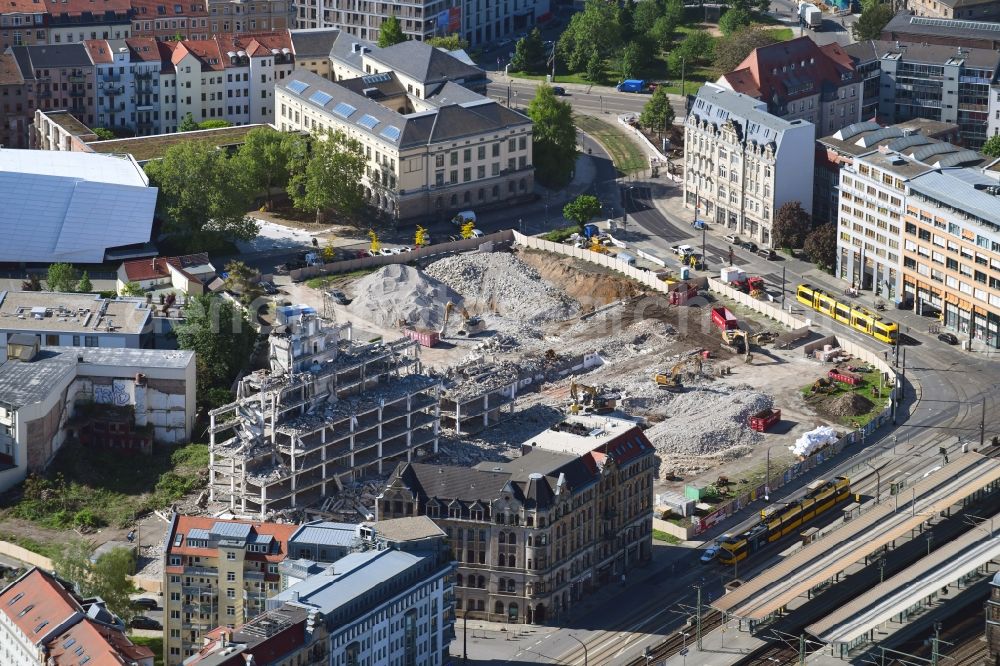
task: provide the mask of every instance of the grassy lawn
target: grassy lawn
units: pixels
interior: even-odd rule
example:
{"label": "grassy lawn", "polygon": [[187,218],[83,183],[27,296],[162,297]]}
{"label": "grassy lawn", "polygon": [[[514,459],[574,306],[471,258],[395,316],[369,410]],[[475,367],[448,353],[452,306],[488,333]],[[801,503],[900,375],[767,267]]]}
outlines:
{"label": "grassy lawn", "polygon": [[864,380],[862,384],[856,387],[838,382],[833,382],[834,389],[832,393],[814,397],[811,390],[812,383],[802,388],[802,394],[813,407],[822,411],[824,405],[830,401],[853,392],[862,396],[872,403],[871,409],[865,413],[852,416],[829,415],[831,419],[835,419],[842,425],[858,428],[865,425],[882,411],[889,403],[890,387],[884,386],[880,389],[881,372],[877,371],[867,373],[860,373]]}
{"label": "grassy lawn", "polygon": [[[103,526],[126,527],[136,518],[154,509],[164,508],[188,493],[204,486],[207,480],[208,446],[204,444],[191,444],[176,448],[156,445],[152,456],[124,455],[120,452],[85,449],[77,444],[66,444],[44,475],[31,477],[24,484],[23,495],[16,504],[4,510],[6,516],[31,521],[54,530],[78,527],[98,528]],[[38,551],[35,547],[20,543],[25,547]]]}
{"label": "grassy lawn", "polygon": [[575,233],[579,233],[579,227],[574,225],[553,230],[543,235],[542,238],[549,241],[558,243],[563,242]]}
{"label": "grassy lawn", "polygon": [[366,268],[346,273],[340,273],[332,275],[322,276],[308,279],[304,282],[308,287],[316,289],[322,289],[342,280],[359,278],[375,271],[377,267]]}
{"label": "grassy lawn", "polygon": [[609,123],[587,116],[574,116],[578,128],[598,140],[611,156],[616,167],[622,173],[630,173],[644,170],[648,168],[648,161],[645,155],[630,137],[624,131]]}
{"label": "grassy lawn", "polygon": [[777,40],[780,41],[788,41],[794,38],[794,32],[792,28],[787,27],[783,27],[767,31]]}
{"label": "grassy lawn", "polygon": [[145,646],[151,649],[154,654],[154,666],[163,666],[163,639],[159,637],[129,636],[130,640],[135,644]]}
{"label": "grassy lawn", "polygon": [[664,542],[673,545],[679,545],[684,542],[679,538],[671,534],[658,530],[653,529],[652,534],[654,540]]}

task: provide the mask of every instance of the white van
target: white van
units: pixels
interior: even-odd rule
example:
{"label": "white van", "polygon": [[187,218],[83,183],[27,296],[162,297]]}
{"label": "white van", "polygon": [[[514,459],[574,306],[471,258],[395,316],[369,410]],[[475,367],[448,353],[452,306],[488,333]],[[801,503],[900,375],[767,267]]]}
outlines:
{"label": "white van", "polygon": [[475,224],[477,222],[477,218],[475,212],[470,210],[471,211],[461,211],[452,218],[452,223],[460,227],[470,221]]}

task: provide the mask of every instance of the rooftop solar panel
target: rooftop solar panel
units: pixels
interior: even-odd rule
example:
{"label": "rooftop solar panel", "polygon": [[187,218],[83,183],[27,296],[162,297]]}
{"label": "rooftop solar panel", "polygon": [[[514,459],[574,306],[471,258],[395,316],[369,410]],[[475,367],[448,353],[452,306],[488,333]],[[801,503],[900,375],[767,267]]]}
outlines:
{"label": "rooftop solar panel", "polygon": [[301,95],[309,86],[305,83],[298,80],[292,80],[286,84],[286,88],[290,90],[297,95]]}

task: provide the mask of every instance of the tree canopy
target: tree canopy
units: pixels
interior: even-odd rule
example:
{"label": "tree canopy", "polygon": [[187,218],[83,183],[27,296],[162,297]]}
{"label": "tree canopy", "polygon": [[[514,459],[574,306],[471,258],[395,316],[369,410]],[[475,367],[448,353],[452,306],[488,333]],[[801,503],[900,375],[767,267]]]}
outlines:
{"label": "tree canopy", "polygon": [[538,87],[534,98],[528,107],[527,113],[534,123],[533,134],[533,152],[536,177],[543,185],[560,187],[568,183],[572,176],[575,166],[577,152],[576,145],[576,130],[570,105],[556,98],[551,87],[544,84]]}
{"label": "tree canopy", "polygon": [[758,24],[740,27],[725,39],[717,40],[714,51],[714,64],[722,72],[730,72],[736,69],[745,58],[756,49],[776,43],[773,32]]}
{"label": "tree canopy", "polygon": [[364,194],[361,182],[365,172],[366,161],[363,149],[359,141],[350,138],[342,131],[333,131],[328,129],[325,134],[316,134],[311,143],[311,153],[295,166],[287,190],[296,208],[303,211],[314,211],[318,223],[330,211],[335,209],[345,215],[353,215],[361,209],[364,203]]}
{"label": "tree canopy", "polygon": [[188,113],[183,117],[178,125],[177,130],[179,132],[185,132],[194,131],[200,129],[199,125],[195,120],[192,114]]}
{"label": "tree canopy", "polygon": [[803,248],[810,261],[823,270],[832,271],[836,265],[837,251],[837,229],[835,224],[827,223],[819,226],[806,237]]}
{"label": "tree canopy", "polygon": [[49,291],[58,292],[72,292],[76,286],[78,281],[78,275],[76,270],[71,264],[65,263],[56,263],[49,266],[47,275],[46,284]]}
{"label": "tree canopy", "polygon": [[546,65],[546,55],[541,33],[539,29],[536,27],[516,42],[514,55],[510,63],[511,70],[529,73],[539,73],[545,71]]}
{"label": "tree canopy", "polygon": [[649,100],[645,105],[639,119],[642,126],[662,134],[673,124],[675,115],[665,87],[660,86],[653,93]]}
{"label": "tree canopy", "polygon": [[864,7],[859,17],[852,26],[852,33],[856,41],[879,39],[884,27],[895,15],[891,4],[877,4],[869,2]]}
{"label": "tree canopy", "polygon": [[203,121],[198,124],[198,129],[203,130],[231,127],[232,123],[227,120],[218,118]]}
{"label": "tree canopy", "polygon": [[87,271],[83,271],[78,282],[76,286],[76,291],[82,293],[89,293],[93,290],[93,286]]}
{"label": "tree canopy", "polygon": [[218,388],[229,389],[239,372],[247,365],[257,337],[257,333],[244,311],[223,297],[210,295],[198,295],[190,298],[185,309],[185,321],[174,328],[179,348],[196,351],[198,400],[203,404],[207,402],[210,390]]}
{"label": "tree canopy", "polygon": [[80,594],[85,597],[99,597],[105,601],[109,610],[122,619],[127,625],[136,614],[132,604],[130,595],[136,590],[129,577],[135,573],[135,563],[134,554],[126,548],[116,548],[102,555],[94,563],[90,560],[93,544],[75,538],[64,544],[59,554],[54,560],[55,570],[59,576],[75,584]]}
{"label": "tree canopy", "polygon": [[602,59],[609,57],[619,49],[622,43],[621,28],[617,22],[617,3],[608,3],[601,0],[587,0],[583,11],[575,13],[560,38],[557,46],[560,58],[572,72],[584,69],[594,52]]}
{"label": "tree canopy", "polygon": [[169,148],[162,159],[149,162],[144,168],[152,185],[159,188],[157,207],[160,217],[166,221],[166,231],[187,237],[214,236],[230,239],[251,240],[258,232],[257,222],[245,215],[251,204],[249,189],[234,159],[228,157],[225,153],[202,143],[184,142]]}
{"label": "tree canopy", "polygon": [[445,36],[427,38],[425,41],[428,45],[438,48],[443,48],[449,51],[464,50],[469,48],[469,42],[461,38],[456,32],[452,34]]}
{"label": "tree canopy", "polygon": [[101,127],[97,127],[92,130],[99,140],[112,140],[118,138],[113,131],[107,128]]}
{"label": "tree canopy", "polygon": [[592,195],[585,194],[577,197],[565,205],[563,209],[563,214],[565,218],[576,223],[582,232],[586,223],[598,216],[602,212],[602,207],[598,198]]}
{"label": "tree canopy", "polygon": [[980,152],[985,155],[991,157],[1000,157],[1000,135],[993,135],[982,145]]}
{"label": "tree canopy", "polygon": [[253,194],[263,194],[270,204],[272,190],[279,189],[284,190],[288,186],[291,165],[305,154],[307,149],[306,140],[300,135],[292,133],[282,133],[268,127],[259,127],[248,133],[235,158],[238,169]]}
{"label": "tree canopy", "polygon": [[748,10],[734,7],[726,11],[720,19],[718,24],[720,29],[724,36],[728,37],[735,33],[739,29],[750,25],[752,20],[752,15]]}
{"label": "tree canopy", "polygon": [[772,231],[772,246],[777,247],[784,247],[796,249],[803,247],[806,237],[811,232],[811,217],[802,207],[800,202],[795,201],[785,203],[779,208],[774,217]]}
{"label": "tree canopy", "polygon": [[383,48],[397,44],[407,40],[407,38],[403,32],[401,23],[397,17],[390,15],[381,23],[377,45],[381,48]]}

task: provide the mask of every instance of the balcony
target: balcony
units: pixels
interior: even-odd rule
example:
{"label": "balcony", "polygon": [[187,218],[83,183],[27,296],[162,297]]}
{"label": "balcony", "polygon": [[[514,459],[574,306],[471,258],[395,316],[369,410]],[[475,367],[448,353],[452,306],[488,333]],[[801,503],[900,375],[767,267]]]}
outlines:
{"label": "balcony", "polygon": [[68,82],[72,84],[82,84],[86,82],[86,77],[81,74],[77,75],[70,75],[68,78]]}
{"label": "balcony", "polygon": [[110,85],[106,84],[102,86],[103,93],[107,96],[115,96],[124,95],[125,91],[125,87],[122,85]]}
{"label": "balcony", "polygon": [[121,80],[121,74],[105,74],[100,77],[100,80],[105,83],[119,83]]}
{"label": "balcony", "polygon": [[37,92],[37,97],[43,99],[52,97],[52,91],[48,89],[39,89]]}
{"label": "balcony", "polygon": [[74,97],[81,98],[86,96],[86,91],[81,89],[75,89],[69,91],[69,96]]}

